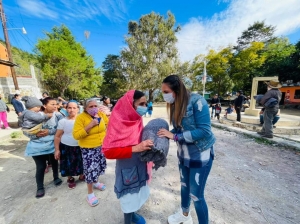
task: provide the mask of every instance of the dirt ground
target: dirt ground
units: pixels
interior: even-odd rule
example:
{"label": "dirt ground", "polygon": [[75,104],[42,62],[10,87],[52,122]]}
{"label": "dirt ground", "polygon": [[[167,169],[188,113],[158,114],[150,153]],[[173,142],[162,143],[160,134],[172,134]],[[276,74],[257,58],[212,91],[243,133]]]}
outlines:
{"label": "dirt ground", "polygon": [[[217,139],[215,146],[215,157],[214,164],[208,179],[205,193],[210,215],[210,223],[215,224],[232,223],[236,224],[267,223],[277,224],[300,223],[300,156],[298,152],[292,151],[272,145],[263,145],[256,140],[241,135],[218,129],[212,129]],[[0,187],[1,191],[0,216],[0,223],[56,223],[83,223],[118,224],[123,222],[123,215],[118,201],[113,191],[115,160],[108,160],[108,167],[105,175],[100,177],[101,182],[107,183],[107,190],[103,192],[97,191],[96,196],[100,197],[100,204],[93,208],[89,207],[85,199],[87,191],[85,183],[78,182],[75,190],[68,190],[65,177],[62,186],[56,187],[52,182],[52,175],[51,171],[45,175],[46,196],[40,200],[34,197],[36,189],[35,178],[35,166],[31,157],[24,157],[24,151],[27,141],[24,137],[16,140],[5,141],[0,143]],[[178,209],[180,205],[180,191],[179,174],[177,166],[176,145],[172,141],[167,166],[154,172],[154,178],[150,186],[151,190],[151,195],[149,199],[139,212],[146,218],[148,224],[154,224],[167,223],[167,217]],[[154,108],[154,117],[166,117],[164,108]],[[197,222],[196,214],[192,205],[192,216],[195,224]],[[146,123],[151,118],[144,118]]]}

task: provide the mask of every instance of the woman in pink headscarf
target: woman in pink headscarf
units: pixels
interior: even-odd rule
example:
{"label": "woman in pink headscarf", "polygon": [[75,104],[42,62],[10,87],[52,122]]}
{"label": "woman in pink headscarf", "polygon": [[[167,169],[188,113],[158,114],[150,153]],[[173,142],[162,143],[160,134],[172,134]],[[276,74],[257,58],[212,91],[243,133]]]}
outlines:
{"label": "woman in pink headscarf", "polygon": [[144,218],[136,213],[147,200],[150,194],[149,188],[147,184],[149,177],[147,170],[147,163],[140,160],[138,153],[149,149],[153,146],[153,142],[150,140],[141,141],[143,126],[142,116],[147,113],[146,98],[142,92],[135,90],[130,90],[118,101],[111,115],[106,136],[103,143],[103,151],[107,159],[117,159],[115,172],[116,176],[114,190],[120,202],[122,211],[123,211],[125,224],[137,223],[142,224],[146,223]]}

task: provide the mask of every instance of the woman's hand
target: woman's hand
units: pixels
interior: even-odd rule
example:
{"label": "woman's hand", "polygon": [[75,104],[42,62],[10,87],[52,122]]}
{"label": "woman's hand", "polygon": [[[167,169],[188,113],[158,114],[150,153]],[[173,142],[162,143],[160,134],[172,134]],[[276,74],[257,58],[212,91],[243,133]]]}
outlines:
{"label": "woman's hand", "polygon": [[174,137],[174,134],[169,131],[165,129],[160,129],[157,134],[159,137],[165,137],[171,139],[175,138]]}
{"label": "woman's hand", "polygon": [[98,119],[96,118],[92,120],[89,125],[92,127],[93,127],[99,124]]}
{"label": "woman's hand", "polygon": [[135,146],[132,147],[132,152],[142,152],[148,150],[150,150],[153,145],[154,145],[152,140],[147,140],[143,141],[139,144]]}
{"label": "woman's hand", "polygon": [[61,154],[59,150],[55,150],[54,156],[56,160],[59,160],[60,158],[60,154]]}
{"label": "woman's hand", "polygon": [[49,130],[48,129],[44,129],[40,131],[35,135],[38,137],[44,137],[48,135],[49,134]]}

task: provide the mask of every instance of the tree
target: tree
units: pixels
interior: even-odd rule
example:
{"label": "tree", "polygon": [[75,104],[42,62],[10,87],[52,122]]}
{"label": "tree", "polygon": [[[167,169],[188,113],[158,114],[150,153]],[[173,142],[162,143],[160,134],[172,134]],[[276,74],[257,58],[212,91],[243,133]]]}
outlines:
{"label": "tree", "polygon": [[126,80],[122,72],[120,57],[117,55],[108,54],[105,60],[102,64],[103,72],[103,83],[100,91],[101,95],[106,95],[110,97],[110,98],[114,98],[116,99],[122,96],[126,91]]}
{"label": "tree", "polygon": [[153,12],[152,13],[142,16],[138,22],[134,21],[130,21],[128,25],[128,36],[124,39],[128,46],[121,51],[121,64],[128,84],[128,88],[141,89],[139,90],[149,91],[149,99],[153,101],[153,94],[154,90],[159,88],[164,77],[169,74],[174,73],[178,67],[177,50],[175,45],[177,40],[175,34],[180,28],[178,27],[174,28],[175,22],[175,16],[170,12],[167,13],[167,18]]}
{"label": "tree", "polygon": [[228,92],[230,92],[233,86],[233,83],[230,77],[230,66],[231,68],[230,62],[233,56],[232,49],[229,47],[227,47],[218,52],[214,51],[215,50],[210,50],[208,54],[205,58],[207,62],[207,73],[212,79],[212,81],[207,83],[206,88],[211,91],[220,95],[224,95]]}
{"label": "tree", "polygon": [[237,44],[239,44],[233,48],[237,50],[238,51],[240,51],[249,47],[250,47],[251,43],[254,42],[261,42],[266,44],[271,41],[275,39],[274,38],[275,27],[270,25],[269,26],[264,23],[264,21],[260,22],[257,21],[252,25],[249,26],[247,30],[243,31],[241,36],[239,38],[238,36]]}
{"label": "tree", "polygon": [[235,84],[235,88],[237,89],[241,89],[245,91],[251,92],[252,82],[253,78],[259,76],[261,76],[262,72],[261,67],[264,63],[266,59],[266,58],[261,52],[263,51],[264,47],[264,43],[260,42],[252,42],[249,48],[244,49],[239,52],[232,60],[231,65],[231,77]]}
{"label": "tree", "polygon": [[81,98],[84,97],[89,97],[97,92],[102,81],[102,77],[100,75],[100,70],[95,67],[95,63],[93,59],[86,51],[81,44],[77,42],[71,32],[66,26],[62,25],[62,26],[53,28],[51,32],[46,32],[46,38],[38,41],[36,48],[37,58],[40,64],[43,73],[42,77],[42,81],[53,96],[64,96],[66,92]]}
{"label": "tree", "polygon": [[289,40],[286,38],[275,38],[277,39],[273,42],[267,45],[263,54],[266,58],[266,60],[262,68],[265,77],[266,76],[278,76],[281,81],[285,81],[291,79],[293,80],[293,75],[295,68],[293,61],[293,55],[296,51],[296,46],[289,43]]}

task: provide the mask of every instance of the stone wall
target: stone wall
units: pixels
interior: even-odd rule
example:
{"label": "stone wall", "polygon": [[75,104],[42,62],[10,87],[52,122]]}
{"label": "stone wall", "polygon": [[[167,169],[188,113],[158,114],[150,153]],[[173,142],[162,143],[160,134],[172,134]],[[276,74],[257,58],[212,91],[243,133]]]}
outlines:
{"label": "stone wall", "polygon": [[17,79],[19,87],[20,90],[18,91],[15,90],[15,88],[12,77],[0,77],[0,94],[6,99],[8,99],[9,94],[14,94],[18,93],[22,95],[23,96],[27,95],[30,96],[34,96],[38,98],[41,98],[41,91],[39,87],[40,86],[37,80],[37,79],[29,77],[30,78],[21,77],[17,77]]}

